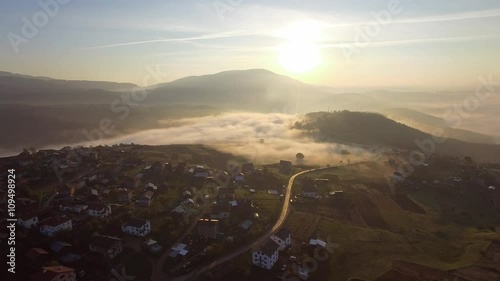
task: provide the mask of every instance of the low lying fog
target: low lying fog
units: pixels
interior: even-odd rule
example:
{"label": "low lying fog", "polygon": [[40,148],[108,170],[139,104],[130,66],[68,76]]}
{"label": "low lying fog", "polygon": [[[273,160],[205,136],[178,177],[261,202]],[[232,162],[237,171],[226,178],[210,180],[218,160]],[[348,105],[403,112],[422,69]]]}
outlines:
{"label": "low lying fog", "polygon": [[[305,155],[304,164],[336,164],[341,160],[345,162],[348,160],[353,162],[373,158],[375,154],[361,147],[338,144],[316,143],[311,139],[301,135],[299,131],[290,128],[299,117],[290,115],[278,114],[233,113],[213,116],[176,120],[171,123],[167,121],[162,122],[168,128],[144,131],[116,138],[94,142],[80,143],[84,146],[106,144],[133,143],[147,145],[190,144],[203,144],[222,151],[245,157],[247,160],[262,164],[275,163],[281,160],[288,160],[295,161],[295,156],[299,151]],[[346,150],[351,154],[345,155],[341,154],[342,150]]]}

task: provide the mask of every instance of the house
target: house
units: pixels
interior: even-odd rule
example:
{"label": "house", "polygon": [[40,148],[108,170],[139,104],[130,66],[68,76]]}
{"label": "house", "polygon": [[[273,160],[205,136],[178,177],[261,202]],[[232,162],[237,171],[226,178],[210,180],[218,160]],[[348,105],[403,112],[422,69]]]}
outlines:
{"label": "house", "polygon": [[302,187],[302,194],[303,196],[315,198],[318,194],[317,188],[315,186],[307,185]]}
{"label": "house", "polygon": [[105,257],[112,259],[121,253],[123,249],[122,240],[116,237],[107,236],[99,235],[89,244],[89,249],[91,252],[95,252],[100,254]]}
{"label": "house", "polygon": [[121,228],[124,233],[131,235],[143,237],[149,234],[151,230],[151,225],[149,220],[141,219],[137,219],[133,218],[135,219],[130,219],[130,220],[123,224]]}
{"label": "house", "polygon": [[279,164],[279,168],[280,172],[284,173],[288,173],[291,172],[292,168],[292,163],[291,161],[281,160]]}
{"label": "house", "polygon": [[242,173],[249,173],[253,172],[255,168],[253,163],[249,162],[247,163],[242,164],[241,171],[242,169]]}
{"label": "house", "polygon": [[48,252],[41,248],[32,248],[26,252],[25,256],[29,264],[33,266],[39,266],[41,265],[48,260],[49,254],[48,256]]}
{"label": "house", "polygon": [[173,248],[172,246],[171,251],[168,256],[172,258],[176,258],[180,256],[184,257],[185,256],[189,253],[188,247],[187,245],[182,243],[177,243]]}
{"label": "house", "polygon": [[323,186],[328,185],[329,181],[329,179],[323,179],[317,178],[314,180],[317,185],[319,186]]}
{"label": "house", "polygon": [[145,241],[143,245],[150,253],[159,253],[162,249],[163,248],[156,240],[150,239],[146,241]]}
{"label": "house", "polygon": [[209,176],[209,171],[205,168],[202,166],[196,166],[193,170],[193,175],[196,177],[200,177],[205,178]]}
{"label": "house", "polygon": [[242,222],[239,226],[241,228],[246,231],[249,230],[252,225],[253,224],[251,220],[246,220]]}
{"label": "house", "polygon": [[67,211],[75,213],[81,213],[85,211],[88,207],[88,205],[81,204],[77,204],[75,205],[60,205],[59,208],[62,211]]}
{"label": "house", "polygon": [[218,232],[219,220],[215,219],[199,219],[197,225],[198,235],[202,237],[208,238],[215,239],[217,238]]}
{"label": "house", "polygon": [[87,180],[90,182],[97,180],[98,177],[97,174],[91,174],[91,175],[87,177]]}
{"label": "house", "polygon": [[182,194],[184,198],[192,198],[192,192],[188,190],[184,190]]}
{"label": "house", "polygon": [[38,224],[38,216],[33,214],[26,213],[18,217],[17,224],[27,229],[30,229],[34,227]]}
{"label": "house", "polygon": [[145,187],[145,191],[152,191],[154,192],[158,190],[158,186],[152,183],[148,183]]}
{"label": "house", "polygon": [[67,184],[73,188],[75,188],[75,190],[79,190],[85,187],[86,185],[86,181],[84,180],[79,180],[81,181],[77,181],[69,183]]}
{"label": "house", "polygon": [[252,252],[252,263],[255,265],[265,269],[271,269],[278,260],[279,254],[278,252],[279,246],[277,243],[272,240],[269,240],[264,244],[257,250]]}
{"label": "house", "polygon": [[230,218],[231,210],[231,206],[228,204],[221,204],[213,207],[210,217],[210,218],[215,219],[228,219]]}
{"label": "house", "polygon": [[118,188],[116,191],[116,201],[118,201],[120,203],[129,203],[132,197],[132,193],[128,190],[125,188]]}
{"label": "house", "polygon": [[101,203],[90,204],[87,210],[88,214],[93,217],[103,218],[108,216],[111,214],[112,210],[110,205],[106,205]]}
{"label": "house", "polygon": [[152,191],[147,191],[143,196],[142,198],[137,201],[138,205],[144,207],[150,206],[154,192]]}
{"label": "house", "polygon": [[52,252],[57,255],[60,256],[68,254],[71,252],[72,245],[66,242],[62,241],[53,241],[50,245],[49,247]]}
{"label": "house", "polygon": [[235,181],[240,183],[243,182],[244,182],[244,174],[242,173],[240,173],[235,176]]}
{"label": "house", "polygon": [[189,198],[186,199],[182,202],[180,203],[183,205],[194,205],[195,203],[195,201],[193,199]]}
{"label": "house", "polygon": [[324,248],[325,248],[327,244],[326,242],[319,239],[310,239],[309,244],[309,245],[314,246],[320,246]]}
{"label": "house", "polygon": [[277,195],[280,193],[276,190],[268,190],[267,193],[271,195]]}
{"label": "house", "polygon": [[219,191],[219,199],[224,200],[234,200],[235,196],[234,193],[234,189],[232,188],[220,188]]}
{"label": "house", "polygon": [[396,180],[398,182],[403,182],[405,181],[405,177],[400,173],[398,172],[394,172],[392,176],[392,178]]}
{"label": "house", "polygon": [[43,267],[36,273],[32,276],[31,281],[76,281],[76,274],[74,269],[65,266],[59,265],[54,266]]}
{"label": "house", "polygon": [[291,232],[289,229],[282,227],[277,233],[270,235],[270,239],[272,240],[279,245],[279,251],[281,251],[283,250],[291,244]]}
{"label": "house", "polygon": [[71,231],[72,229],[72,221],[70,218],[64,217],[52,217],[40,223],[40,232],[44,235],[49,236],[53,236],[57,233],[61,231]]}

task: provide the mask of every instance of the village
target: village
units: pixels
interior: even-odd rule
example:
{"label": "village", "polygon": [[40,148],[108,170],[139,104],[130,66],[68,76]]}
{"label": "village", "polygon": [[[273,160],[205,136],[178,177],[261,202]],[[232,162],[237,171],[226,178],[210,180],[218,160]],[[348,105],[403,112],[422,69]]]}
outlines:
{"label": "village", "polygon": [[[94,148],[68,147],[59,150],[39,150],[27,149],[18,156],[1,159],[2,172],[14,167],[18,172],[18,188],[16,196],[17,222],[17,261],[20,280],[112,280],[123,271],[139,280],[163,280],[189,274],[217,259],[230,254],[246,245],[254,245],[249,252],[235,257],[228,267],[217,267],[202,275],[207,280],[217,280],[225,275],[244,280],[253,280],[257,277],[266,280],[282,280],[284,276],[295,276],[303,280],[320,280],[321,270],[327,270],[329,261],[321,261],[319,271],[306,266],[319,249],[331,259],[336,250],[331,248],[332,241],[341,240],[336,231],[328,228],[333,222],[351,225],[392,230],[389,221],[383,217],[386,206],[414,214],[426,214],[425,210],[408,198],[406,194],[442,184],[465,191],[465,181],[475,180],[475,184],[484,186],[481,192],[488,203],[500,213],[500,203],[495,177],[485,171],[480,175],[462,165],[461,172],[433,177],[419,171],[408,178],[397,171],[397,162],[390,156],[379,166],[369,166],[370,170],[385,169],[396,184],[390,198],[383,198],[381,186],[361,180],[359,174],[351,179],[344,176],[356,173],[367,164],[360,164],[350,173],[347,167],[340,176],[319,171],[299,177],[291,190],[290,201],[292,211],[285,224],[274,232],[269,233],[282,211],[288,179],[292,174],[311,168],[296,165],[291,161],[283,160],[276,164],[259,167],[253,163],[201,146],[186,146],[178,145],[155,147],[132,145],[117,145]],[[400,261],[393,261],[393,268],[399,268],[398,274],[413,266]],[[2,221],[6,221],[6,202],[0,205]],[[493,257],[497,248],[495,244],[490,246]],[[359,192],[369,194],[369,199],[361,196]],[[368,209],[372,204],[379,211]],[[387,276],[395,275],[391,270]],[[1,233],[3,240],[7,234]]]}

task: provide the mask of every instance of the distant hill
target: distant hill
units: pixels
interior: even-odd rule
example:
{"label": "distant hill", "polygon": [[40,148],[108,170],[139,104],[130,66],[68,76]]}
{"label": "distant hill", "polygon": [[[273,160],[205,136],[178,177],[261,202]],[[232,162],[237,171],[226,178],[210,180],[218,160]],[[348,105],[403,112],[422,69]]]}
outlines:
{"label": "distant hill", "polygon": [[[307,114],[306,118],[301,122],[296,123],[294,127],[303,131],[314,137],[319,141],[356,143],[377,146],[385,146],[404,149],[412,151],[421,149],[415,142],[423,143],[426,140],[432,140],[432,136],[429,134],[395,121],[376,113],[341,111],[329,113],[325,112],[319,112]],[[500,145],[471,143],[449,138],[443,143],[434,143],[436,146],[436,153],[461,157],[470,156],[479,161],[490,162],[499,162],[500,149]]]}
{"label": "distant hill", "polygon": [[[308,85],[292,78],[261,69],[229,71],[208,75],[187,77],[167,83],[159,84],[146,88],[148,95],[146,100],[141,101],[141,105],[155,105],[178,104],[211,106],[221,108],[226,111],[236,111],[241,110],[259,112],[303,113],[317,109],[318,99],[331,95],[316,87]],[[95,81],[78,81],[43,78],[0,72],[0,103],[47,104],[110,104],[118,98],[121,93],[129,91],[139,86],[132,84]]]}
{"label": "distant hill", "polygon": [[387,117],[411,126],[428,133],[432,133],[433,129],[439,128],[443,129],[448,137],[468,142],[479,143],[497,144],[497,140],[492,136],[487,135],[467,130],[450,128],[448,124],[442,119],[429,114],[423,113],[412,109],[404,108],[391,108],[380,111]]}
{"label": "distant hill", "polygon": [[262,69],[254,69],[250,70],[244,70],[228,71],[210,75],[186,77],[169,83],[161,84],[150,87],[150,94],[147,102],[157,103],[180,103],[201,104],[221,107],[230,110],[246,110],[258,112],[273,112],[292,113],[290,112],[283,112],[285,107],[290,111],[304,113],[314,108],[318,99],[323,96],[327,95],[318,88],[306,84],[300,81]]}
{"label": "distant hill", "polygon": [[0,103],[17,103],[40,104],[88,103],[110,103],[118,97],[116,92],[129,91],[139,86],[131,83],[120,83],[100,81],[90,81],[68,80],[53,79],[44,77],[35,77],[4,72],[0,72]]}

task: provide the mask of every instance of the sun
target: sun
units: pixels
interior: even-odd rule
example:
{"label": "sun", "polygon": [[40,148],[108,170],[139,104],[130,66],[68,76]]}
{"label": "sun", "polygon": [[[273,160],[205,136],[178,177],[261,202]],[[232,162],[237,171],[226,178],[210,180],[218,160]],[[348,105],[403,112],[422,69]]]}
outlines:
{"label": "sun", "polygon": [[299,42],[294,42],[281,46],[280,51],[280,55],[279,59],[282,66],[288,70],[292,72],[298,73],[302,73],[310,71],[320,64],[320,55],[318,49],[314,44]]}
{"label": "sun", "polygon": [[285,43],[279,47],[279,61],[282,66],[289,71],[296,73],[302,73],[310,71],[317,67],[321,62],[320,48],[317,43],[319,39],[319,30],[312,25],[307,23],[301,23],[288,27],[281,32],[282,37],[286,39]]}

